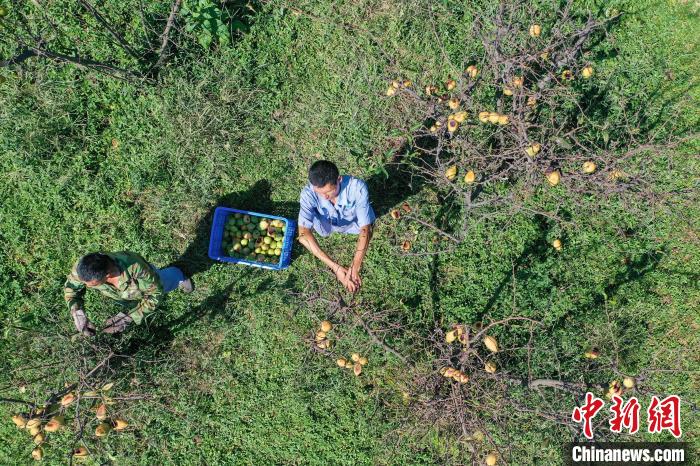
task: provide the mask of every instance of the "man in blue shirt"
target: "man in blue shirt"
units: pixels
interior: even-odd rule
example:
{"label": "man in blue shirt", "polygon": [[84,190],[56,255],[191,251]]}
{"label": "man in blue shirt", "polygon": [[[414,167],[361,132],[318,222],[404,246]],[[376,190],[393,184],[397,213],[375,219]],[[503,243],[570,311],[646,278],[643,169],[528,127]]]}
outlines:
{"label": "man in blue shirt", "polygon": [[[313,163],[309,170],[309,184],[302,189],[300,199],[300,210],[298,219],[299,241],[315,256],[332,269],[338,280],[348,291],[355,292],[361,287],[360,271],[371,237],[375,215],[369,201],[368,189],[365,182],[348,175],[340,176],[338,169],[332,162],[323,160]],[[353,262],[346,268],[337,263],[324,252],[318,244],[312,230],[324,238],[334,232],[359,234]]]}

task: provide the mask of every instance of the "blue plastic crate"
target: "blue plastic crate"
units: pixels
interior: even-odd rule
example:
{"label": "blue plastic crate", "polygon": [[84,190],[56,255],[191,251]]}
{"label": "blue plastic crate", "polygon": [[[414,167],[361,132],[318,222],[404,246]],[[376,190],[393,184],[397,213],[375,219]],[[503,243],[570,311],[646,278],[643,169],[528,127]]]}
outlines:
{"label": "blue plastic crate", "polygon": [[[288,268],[291,262],[292,249],[294,236],[296,229],[296,221],[282,217],[249,211],[225,207],[216,207],[210,237],[208,256],[212,259],[218,261],[232,263],[239,263],[251,266],[274,270],[282,270]],[[236,213],[244,214],[272,219],[276,219],[284,221],[286,225],[285,235],[283,241],[283,248],[279,260],[276,264],[270,263],[266,263],[228,256],[222,249],[222,245],[224,233],[224,228],[229,217]]]}

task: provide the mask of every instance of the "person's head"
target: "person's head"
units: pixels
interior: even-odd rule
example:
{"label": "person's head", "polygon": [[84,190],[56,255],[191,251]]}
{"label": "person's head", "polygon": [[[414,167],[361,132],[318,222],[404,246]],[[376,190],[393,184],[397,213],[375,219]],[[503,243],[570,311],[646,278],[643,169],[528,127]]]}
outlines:
{"label": "person's head", "polygon": [[338,195],[340,184],[340,178],[339,171],[336,165],[329,161],[324,160],[320,160],[313,163],[310,168],[308,177],[314,191],[321,196],[328,200],[333,199]]}
{"label": "person's head", "polygon": [[88,286],[98,286],[105,283],[108,278],[115,276],[119,274],[119,267],[109,256],[99,253],[91,253],[82,257],[78,262],[77,271],[78,278]]}

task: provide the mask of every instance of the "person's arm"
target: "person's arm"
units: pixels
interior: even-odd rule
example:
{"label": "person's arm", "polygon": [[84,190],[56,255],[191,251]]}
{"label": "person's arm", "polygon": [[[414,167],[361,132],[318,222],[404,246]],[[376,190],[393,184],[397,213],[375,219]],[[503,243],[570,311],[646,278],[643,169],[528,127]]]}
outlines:
{"label": "person's arm", "polygon": [[160,302],[163,294],[163,289],[156,271],[146,264],[136,264],[132,266],[131,277],[137,280],[138,286],[142,293],[142,298],[138,305],[128,315],[137,325],[141,323],[146,315],[154,311]]}
{"label": "person's arm", "polygon": [[94,326],[88,319],[83,309],[83,298],[86,287],[84,283],[79,280],[74,268],[64,284],[64,299],[67,304],[76,329],[85,336],[90,336],[94,335],[95,330]]}
{"label": "person's arm", "polygon": [[320,260],[333,271],[337,278],[342,282],[345,280],[346,273],[347,271],[339,264],[334,261],[321,249],[315,237],[311,228],[300,226],[299,229],[299,234],[298,241],[317,258]]}
{"label": "person's arm", "polygon": [[357,190],[356,194],[357,198],[356,211],[357,220],[360,230],[355,253],[350,267],[348,270],[348,275],[349,281],[353,282],[357,290],[361,285],[361,280],[360,273],[364,259],[366,255],[373,232],[373,224],[376,218],[373,210],[370,204],[368,190],[365,182],[357,179]]}

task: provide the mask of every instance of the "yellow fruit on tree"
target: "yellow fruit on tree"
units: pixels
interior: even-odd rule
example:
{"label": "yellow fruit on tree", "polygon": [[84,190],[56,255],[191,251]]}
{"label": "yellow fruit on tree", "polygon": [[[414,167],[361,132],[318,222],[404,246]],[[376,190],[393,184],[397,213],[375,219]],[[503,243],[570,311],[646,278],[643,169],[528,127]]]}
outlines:
{"label": "yellow fruit on tree", "polygon": [[15,425],[19,428],[22,429],[26,428],[28,422],[27,418],[23,415],[19,414],[16,414],[12,416],[12,420]]}
{"label": "yellow fruit on tree", "polygon": [[558,170],[554,170],[547,174],[547,177],[546,175],[548,181],[551,186],[556,186],[560,181],[560,174]]}
{"label": "yellow fruit on tree", "polygon": [[489,120],[490,112],[484,111],[482,112],[480,112],[478,116],[479,120],[483,123],[487,123]]}
{"label": "yellow fruit on tree", "polygon": [[594,173],[596,169],[596,164],[592,161],[586,161],[585,163],[584,161],[582,168],[584,173],[589,174]]}
{"label": "yellow fruit on tree", "polygon": [[541,26],[537,24],[534,24],[529,27],[529,33],[531,37],[539,37],[541,33]]}
{"label": "yellow fruit on tree", "polygon": [[445,177],[450,181],[454,180],[457,175],[457,170],[458,172],[457,166],[453,165],[448,168],[445,172]]}
{"label": "yellow fruit on tree", "polygon": [[42,460],[44,453],[43,454],[43,450],[41,447],[37,447],[32,450],[31,455],[34,460],[38,461]]}
{"label": "yellow fruit on tree", "polygon": [[585,79],[589,79],[593,74],[593,69],[591,65],[584,67],[581,72],[582,77]]}
{"label": "yellow fruit on tree", "polygon": [[497,368],[496,367],[496,363],[493,361],[487,361],[485,365],[485,371],[488,373],[495,373]]}
{"label": "yellow fruit on tree", "polygon": [[54,432],[58,430],[63,426],[65,421],[64,416],[60,415],[56,416],[55,416],[48,421],[44,428],[46,432]]}
{"label": "yellow fruit on tree", "polygon": [[27,429],[30,436],[34,437],[35,436],[40,432],[41,432],[41,426],[37,426],[28,427]]}
{"label": "yellow fruit on tree", "polygon": [[336,360],[336,364],[340,367],[343,368],[346,366],[347,360],[344,358],[339,358]]}
{"label": "yellow fruit on tree", "polygon": [[101,423],[96,427],[95,434],[98,437],[103,437],[107,435],[111,430],[112,428],[110,424],[106,423]]}
{"label": "yellow fruit on tree", "polygon": [[495,337],[487,335],[488,336],[485,336],[483,341],[485,346],[492,352],[498,352],[498,349],[499,350],[497,341]]}
{"label": "yellow fruit on tree", "polygon": [[552,242],[552,246],[558,251],[561,251],[563,247],[562,242],[560,239],[556,239]]}
{"label": "yellow fruit on tree", "polygon": [[332,326],[331,322],[325,320],[321,322],[320,327],[321,331],[326,332],[328,332],[332,330]]}
{"label": "yellow fruit on tree", "polygon": [[127,421],[122,418],[115,418],[113,422],[113,426],[114,430],[119,431],[123,430],[124,429],[129,425]]}
{"label": "yellow fruit on tree", "polygon": [[466,68],[466,72],[469,77],[473,79],[474,78],[478,75],[478,69],[475,65],[471,65]]}
{"label": "yellow fruit on tree", "polygon": [[470,184],[474,182],[476,178],[476,175],[474,171],[473,170],[469,170],[465,175],[464,179],[465,183]]}

